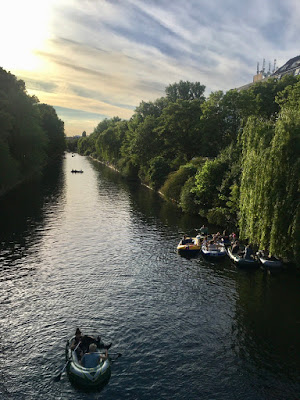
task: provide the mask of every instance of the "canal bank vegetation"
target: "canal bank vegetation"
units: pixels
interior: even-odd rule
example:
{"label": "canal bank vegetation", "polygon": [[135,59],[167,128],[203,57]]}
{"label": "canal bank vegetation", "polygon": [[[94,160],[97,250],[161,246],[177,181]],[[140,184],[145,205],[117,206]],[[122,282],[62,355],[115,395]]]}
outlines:
{"label": "canal bank vegetation", "polygon": [[38,98],[27,94],[24,81],[18,80],[15,76],[0,67],[0,194],[15,186],[16,184],[41,171],[45,164],[63,153],[65,149],[65,144],[64,123],[58,118],[55,110],[52,106],[45,104],[40,104]]}
{"label": "canal bank vegetation", "polygon": [[183,211],[205,217],[211,223],[230,228],[239,228],[240,238],[248,240],[261,248],[267,248],[273,254],[293,260],[300,256],[300,211],[299,207],[300,179],[300,79],[292,76],[285,76],[280,80],[270,79],[253,85],[247,90],[231,90],[225,93],[217,91],[204,98],[205,87],[198,82],[194,83],[182,81],[168,86],[163,97],[151,102],[142,101],[128,122],[117,117],[101,121],[91,134],[78,140],[77,151],[114,166],[127,178],[136,179],[156,190],[161,191],[165,197],[176,202]]}

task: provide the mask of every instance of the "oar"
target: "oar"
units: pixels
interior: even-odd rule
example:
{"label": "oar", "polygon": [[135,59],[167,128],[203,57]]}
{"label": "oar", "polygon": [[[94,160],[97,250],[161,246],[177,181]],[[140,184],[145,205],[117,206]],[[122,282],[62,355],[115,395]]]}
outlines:
{"label": "oar", "polygon": [[[56,382],[60,381],[62,375],[65,370],[71,359],[70,357],[68,360],[61,371],[57,376],[53,378],[53,381]],[[74,351],[76,351],[79,346],[81,342],[79,340],[79,342],[75,348]]]}
{"label": "oar", "polygon": [[116,360],[122,356],[122,353],[112,353],[109,355],[116,355],[116,357],[110,361],[112,362],[112,363],[116,361]]}

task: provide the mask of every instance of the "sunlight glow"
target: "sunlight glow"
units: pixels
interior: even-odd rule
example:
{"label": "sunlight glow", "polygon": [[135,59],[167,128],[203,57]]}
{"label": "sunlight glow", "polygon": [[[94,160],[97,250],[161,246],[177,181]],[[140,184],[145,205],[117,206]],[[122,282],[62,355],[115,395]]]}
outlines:
{"label": "sunlight glow", "polygon": [[37,49],[42,49],[45,41],[50,35],[49,28],[50,8],[55,1],[53,0],[11,0],[2,3],[0,7],[1,20],[0,27],[1,42],[0,47],[0,66],[14,70],[33,70],[41,66],[41,62],[34,52]]}

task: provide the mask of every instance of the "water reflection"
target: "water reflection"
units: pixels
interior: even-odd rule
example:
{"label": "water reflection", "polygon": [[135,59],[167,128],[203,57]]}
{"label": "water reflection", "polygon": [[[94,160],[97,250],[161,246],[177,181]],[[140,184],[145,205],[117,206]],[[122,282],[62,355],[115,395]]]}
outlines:
{"label": "water reflection", "polygon": [[[62,167],[43,181],[30,185],[30,190],[21,191],[18,199],[11,198],[5,205],[7,215],[2,211],[6,225],[1,232],[1,254],[5,269],[0,272],[2,279],[9,277],[9,269],[16,268],[10,279],[2,283],[2,291],[0,335],[1,339],[0,370],[2,380],[7,382],[7,392],[12,398],[89,400],[99,398],[114,399],[177,399],[186,398],[190,400],[233,399],[294,399],[299,362],[296,355],[299,350],[298,308],[299,297],[296,277],[286,272],[270,276],[261,271],[240,271],[227,260],[217,264],[206,260],[200,255],[192,259],[185,259],[177,254],[176,247],[183,233],[194,234],[203,221],[197,217],[184,215],[172,204],[165,202],[155,193],[142,186],[127,182],[112,170],[77,154],[73,159],[70,153]],[[124,356],[113,365],[111,378],[100,394],[75,390],[64,375],[58,385],[49,384],[56,371],[64,365],[64,341],[78,325],[85,331],[105,335],[104,340],[113,342],[113,350],[122,352]],[[84,174],[71,174],[71,168],[84,169]],[[23,279],[16,279],[22,276],[22,271],[32,271]],[[9,225],[15,215],[16,221]]]}
{"label": "water reflection", "polygon": [[280,274],[270,275],[260,270],[258,271],[239,271],[236,277],[236,283],[237,293],[235,323],[233,325],[233,346],[240,359],[244,361],[252,375],[256,376],[256,385],[261,384],[263,397],[268,398],[281,398],[283,389],[282,380],[287,374],[291,380],[290,386],[284,388],[284,398],[295,398],[299,385],[300,360],[299,362],[300,346],[299,338],[295,333],[299,330],[300,314],[299,309],[300,299],[299,290],[296,288],[298,284],[297,276],[291,271],[285,271]]}
{"label": "water reflection", "polygon": [[39,244],[43,236],[48,213],[57,212],[56,206],[60,207],[64,184],[64,175],[61,163],[45,168],[43,175],[18,187],[4,196],[0,198],[0,219],[1,223],[0,238],[0,269],[6,273],[0,275],[0,279],[9,280],[14,277],[15,279],[31,272],[33,268],[29,266],[24,266],[18,275],[16,272],[25,259]]}

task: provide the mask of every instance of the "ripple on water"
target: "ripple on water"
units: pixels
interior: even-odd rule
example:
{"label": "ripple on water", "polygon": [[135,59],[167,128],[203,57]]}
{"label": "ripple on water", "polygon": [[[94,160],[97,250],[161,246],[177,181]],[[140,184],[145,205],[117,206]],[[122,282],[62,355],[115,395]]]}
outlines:
{"label": "ripple on water", "polygon": [[[260,271],[248,274],[236,270],[228,261],[214,264],[197,257],[189,260],[179,256],[175,250],[181,234],[203,224],[195,217],[183,217],[172,205],[168,205],[145,188],[127,185],[116,173],[77,155],[73,160],[69,154],[65,162],[64,171],[52,186],[46,185],[35,192],[40,196],[29,213],[27,208],[17,217],[22,221],[12,237],[10,230],[0,238],[0,334],[1,340],[0,369],[2,384],[0,392],[9,399],[122,399],[190,399],[253,399],[280,398],[277,393],[283,393],[286,400],[295,399],[299,386],[299,366],[294,355],[299,349],[299,342],[290,333],[296,337],[297,301],[299,295],[293,279],[285,278],[288,290],[284,293],[274,277],[267,277]],[[100,334],[105,343],[113,342],[112,352],[119,352],[123,354],[112,367],[112,377],[101,393],[86,393],[73,388],[64,374],[60,383],[54,384],[51,380],[65,364],[64,353],[66,341],[78,326],[86,333]],[[68,172],[73,168],[82,169],[86,172],[79,177]],[[280,326],[278,319],[286,320],[285,328]],[[294,346],[294,352],[289,351],[285,342]],[[280,297],[285,299],[285,308],[281,307]],[[275,313],[272,304],[277,304]]]}

